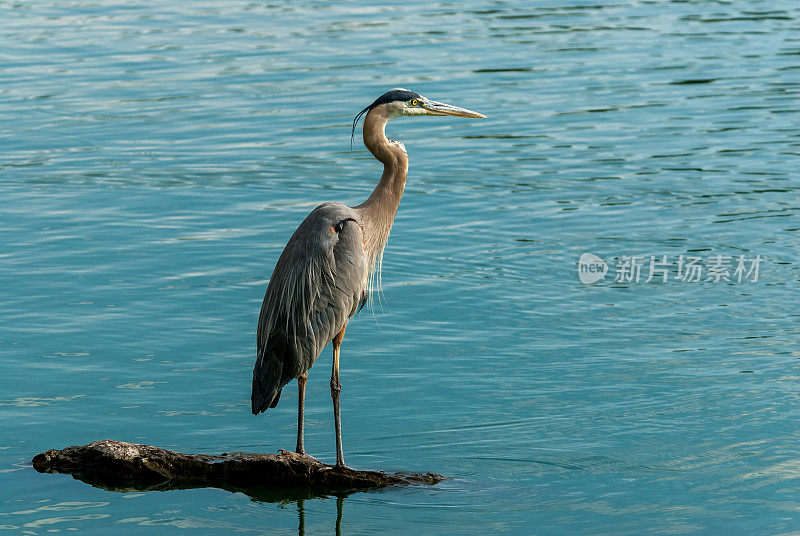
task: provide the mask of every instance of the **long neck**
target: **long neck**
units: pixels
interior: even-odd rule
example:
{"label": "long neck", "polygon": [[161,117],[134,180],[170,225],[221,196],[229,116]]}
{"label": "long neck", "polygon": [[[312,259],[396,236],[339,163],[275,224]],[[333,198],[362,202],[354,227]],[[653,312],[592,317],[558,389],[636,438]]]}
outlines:
{"label": "long neck", "polygon": [[365,145],[376,158],[385,165],[380,181],[366,201],[354,208],[360,212],[365,228],[367,253],[373,270],[376,260],[380,265],[380,258],[403,194],[408,168],[408,156],[402,144],[388,140],[385,134],[385,126],[390,118],[387,107],[378,105],[367,113],[363,128],[363,137]]}

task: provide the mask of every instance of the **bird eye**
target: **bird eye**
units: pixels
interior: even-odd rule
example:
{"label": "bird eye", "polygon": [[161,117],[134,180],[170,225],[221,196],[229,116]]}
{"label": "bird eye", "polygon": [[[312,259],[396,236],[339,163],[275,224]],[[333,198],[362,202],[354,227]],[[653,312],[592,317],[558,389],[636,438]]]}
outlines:
{"label": "bird eye", "polygon": [[419,104],[418,100],[414,99],[413,101],[412,99],[411,105],[413,106],[417,106]]}

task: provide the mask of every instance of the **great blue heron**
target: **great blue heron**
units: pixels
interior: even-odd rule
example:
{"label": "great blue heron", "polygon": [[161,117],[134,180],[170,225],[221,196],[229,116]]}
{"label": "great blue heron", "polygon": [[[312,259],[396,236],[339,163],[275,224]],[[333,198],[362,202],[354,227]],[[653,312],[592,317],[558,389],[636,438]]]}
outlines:
{"label": "great blue heron", "polygon": [[280,256],[270,279],[262,305],[257,331],[257,359],[254,367],[251,402],[253,415],[277,405],[283,387],[293,379],[298,379],[299,395],[296,453],[305,455],[303,436],[304,392],[309,370],[328,342],[333,342],[333,360],[331,382],[336,440],[336,467],[345,468],[342,446],[339,398],[341,387],[339,376],[340,347],[349,318],[362,308],[366,301],[377,271],[379,275],[383,252],[404,190],[408,167],[408,156],[402,143],[387,139],[384,128],[390,119],[405,116],[450,116],[481,118],[486,116],[469,110],[430,100],[415,92],[400,88],[385,93],[360,112],[353,121],[353,133],[360,117],[365,114],[362,137],[367,148],[385,166],[380,181],[366,201],[354,208],[335,202],[327,202],[314,209],[295,231]]}

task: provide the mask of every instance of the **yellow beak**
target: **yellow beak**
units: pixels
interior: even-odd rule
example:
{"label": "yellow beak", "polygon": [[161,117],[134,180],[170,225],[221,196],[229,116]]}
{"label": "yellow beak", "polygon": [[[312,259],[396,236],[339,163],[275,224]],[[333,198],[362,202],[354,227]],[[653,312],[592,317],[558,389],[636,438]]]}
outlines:
{"label": "yellow beak", "polygon": [[469,118],[486,118],[485,115],[463,108],[435,101],[428,101],[423,104],[423,107],[426,111],[427,115],[440,116],[446,115]]}

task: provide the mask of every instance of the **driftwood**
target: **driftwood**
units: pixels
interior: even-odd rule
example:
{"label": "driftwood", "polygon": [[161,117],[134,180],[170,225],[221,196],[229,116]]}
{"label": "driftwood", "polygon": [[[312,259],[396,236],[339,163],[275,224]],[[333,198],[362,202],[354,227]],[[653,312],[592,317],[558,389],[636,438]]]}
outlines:
{"label": "driftwood", "polygon": [[284,451],[274,454],[246,453],[226,453],[215,455],[179,453],[152,446],[109,440],[104,440],[81,446],[73,446],[58,450],[51,450],[37,455],[31,462],[38,472],[70,474],[75,478],[95,486],[116,491],[181,489],[204,487],[212,487],[244,492],[257,499],[274,500],[341,494],[390,486],[433,485],[445,478],[433,473],[388,473],[335,468],[310,457]]}

